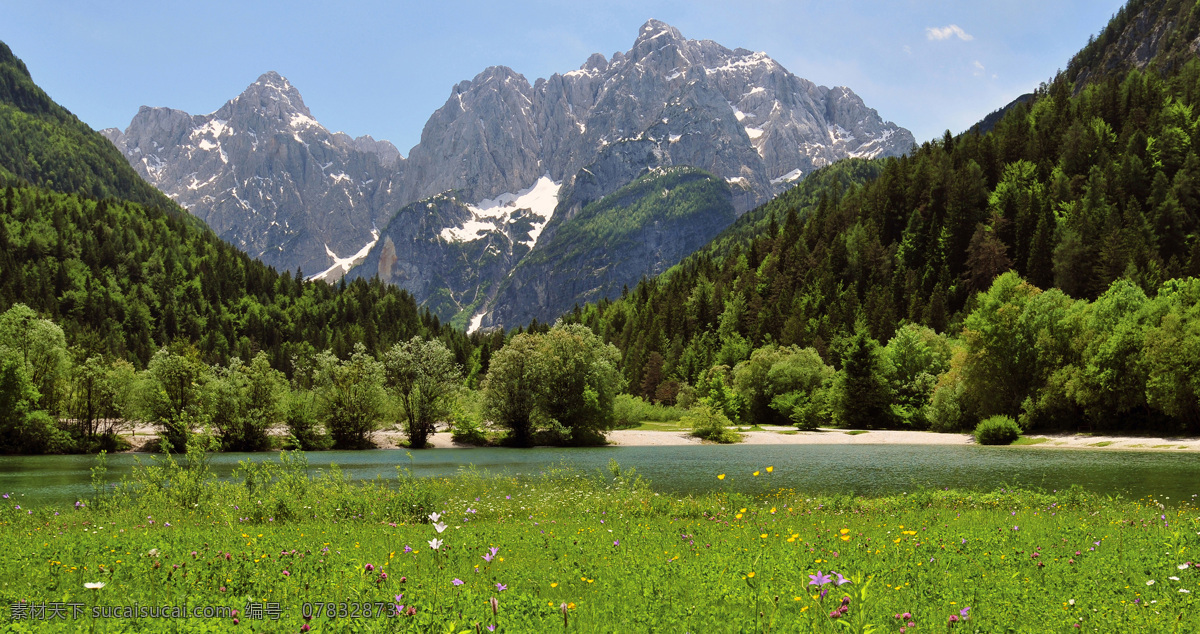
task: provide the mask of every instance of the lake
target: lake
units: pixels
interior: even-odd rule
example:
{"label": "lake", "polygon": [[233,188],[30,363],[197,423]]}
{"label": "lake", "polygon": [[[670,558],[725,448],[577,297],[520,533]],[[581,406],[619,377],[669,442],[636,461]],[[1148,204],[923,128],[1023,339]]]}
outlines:
{"label": "lake", "polygon": [[[535,474],[549,467],[563,465],[589,471],[606,468],[610,458],[648,478],[656,491],[677,494],[725,489],[758,495],[784,487],[804,493],[829,494],[882,495],[916,490],[922,487],[992,489],[1008,485],[1058,490],[1076,484],[1098,493],[1169,497],[1171,502],[1194,499],[1200,492],[1200,460],[1194,454],[1145,451],[1084,450],[1007,447],[894,445],[698,445],[694,446],[511,449],[440,449],[411,452],[413,473],[420,476],[446,476],[470,465],[488,473]],[[15,495],[25,504],[67,505],[90,496],[90,469],[95,463],[95,456],[0,456],[0,491]],[[352,478],[395,477],[397,465],[411,465],[405,450],[309,452],[310,473],[334,463]],[[216,453],[210,463],[218,476],[228,477],[240,460],[277,460],[277,454]],[[118,481],[138,460],[149,461],[148,454],[116,454],[108,456],[109,481]],[[753,477],[751,472],[773,465],[774,473]]]}

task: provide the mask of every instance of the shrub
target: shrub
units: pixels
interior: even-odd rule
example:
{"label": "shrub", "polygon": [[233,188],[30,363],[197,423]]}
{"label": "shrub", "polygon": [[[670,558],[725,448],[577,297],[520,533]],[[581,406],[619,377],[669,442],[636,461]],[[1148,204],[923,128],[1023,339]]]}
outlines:
{"label": "shrub", "polygon": [[614,427],[619,428],[634,428],[647,421],[662,422],[677,421],[683,416],[684,412],[681,408],[652,404],[639,397],[626,394],[619,394],[614,399]]}
{"label": "shrub", "polygon": [[730,428],[731,422],[727,416],[719,409],[706,402],[702,401],[698,406],[694,408],[685,416],[681,419],[681,423],[691,427],[693,436],[718,443],[729,444],[738,442],[742,439],[740,434]]}
{"label": "shrub", "polygon": [[1015,441],[1020,435],[1020,428],[1010,416],[996,415],[981,421],[976,428],[974,434],[977,443],[983,445],[1007,445]]}

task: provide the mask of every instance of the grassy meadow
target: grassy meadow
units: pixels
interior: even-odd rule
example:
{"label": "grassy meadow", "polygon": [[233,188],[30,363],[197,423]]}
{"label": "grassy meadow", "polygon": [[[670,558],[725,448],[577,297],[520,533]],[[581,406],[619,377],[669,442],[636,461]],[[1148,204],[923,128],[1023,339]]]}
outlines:
{"label": "grassy meadow", "polygon": [[[555,469],[530,477],[497,477],[466,470],[454,478],[412,478],[403,468],[393,477],[351,483],[334,467],[312,470],[301,455],[283,454],[281,463],[246,464],[230,482],[211,479],[201,453],[187,463],[163,457],[141,467],[120,487],[97,486],[96,495],[69,508],[51,508],[7,491],[0,524],[0,592],[4,605],[77,604],[83,616],[53,620],[3,619],[2,631],[557,632],[1193,632],[1200,628],[1195,605],[1200,576],[1194,562],[1200,519],[1194,506],[1174,500],[1124,500],[1071,491],[1042,492],[1001,488],[990,492],[927,490],[885,498],[815,497],[771,486],[772,465],[712,476],[716,492],[680,498],[660,495],[634,473],[613,465],[604,474]],[[93,607],[134,605],[236,608],[213,618],[89,618]],[[742,478],[757,478],[765,494],[751,497],[719,490]],[[258,619],[248,604],[280,608],[279,619]]]}

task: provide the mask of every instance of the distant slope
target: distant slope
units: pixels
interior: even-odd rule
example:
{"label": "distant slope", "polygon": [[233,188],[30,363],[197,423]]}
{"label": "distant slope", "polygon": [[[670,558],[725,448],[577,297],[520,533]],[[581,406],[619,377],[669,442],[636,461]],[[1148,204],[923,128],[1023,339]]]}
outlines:
{"label": "distant slope", "polygon": [[1177,72],[1200,52],[1200,5],[1190,0],[1132,0],[1119,10],[1104,30],[1071,59],[1065,72],[1065,78],[1078,90],[1109,77],[1117,77],[1130,70],[1152,69],[1167,74]]}
{"label": "distant slope", "polygon": [[82,194],[96,198],[115,197],[145,205],[177,209],[166,196],[140,178],[117,149],[64,108],[51,100],[33,81],[24,63],[15,56],[6,44],[0,41],[0,140],[0,164],[7,173],[37,186],[61,192]]}
{"label": "distant slope", "polygon": [[564,214],[556,214],[535,249],[517,265],[488,306],[490,310],[480,323],[485,326],[524,323],[562,313],[588,301],[618,297],[623,289],[645,277],[659,274],[705,243],[736,219],[730,186],[723,180],[697,168],[658,168],[599,200],[588,204],[576,215],[563,219]]}

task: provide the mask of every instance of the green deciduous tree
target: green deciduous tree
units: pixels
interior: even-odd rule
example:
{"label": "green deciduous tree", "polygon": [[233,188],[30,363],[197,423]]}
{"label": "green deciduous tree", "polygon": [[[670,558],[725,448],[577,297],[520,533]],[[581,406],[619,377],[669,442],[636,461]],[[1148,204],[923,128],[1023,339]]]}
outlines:
{"label": "green deciduous tree", "polygon": [[362,343],[355,345],[349,358],[341,361],[330,351],[321,352],[315,359],[314,381],[317,398],[318,419],[323,422],[331,437],[335,449],[356,449],[368,447],[371,443],[370,435],[377,427],[384,414],[386,395],[384,387],[384,366],[366,351]]}
{"label": "green deciduous tree", "polygon": [[414,337],[407,341],[395,344],[384,356],[385,384],[399,399],[403,407],[404,426],[412,448],[424,448],[438,421],[446,418],[453,403],[455,393],[462,381],[462,371],[454,361],[454,356],[442,342]]}

